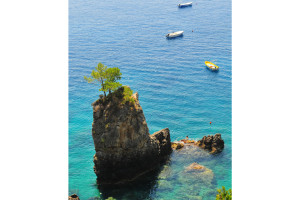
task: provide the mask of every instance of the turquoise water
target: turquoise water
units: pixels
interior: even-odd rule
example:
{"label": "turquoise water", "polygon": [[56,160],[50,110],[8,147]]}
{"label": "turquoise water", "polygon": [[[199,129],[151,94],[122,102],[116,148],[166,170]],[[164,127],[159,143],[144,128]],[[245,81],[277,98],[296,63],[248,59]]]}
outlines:
{"label": "turquoise water", "polygon": [[[120,199],[196,199],[192,196],[202,196],[204,200],[214,199],[216,188],[223,186],[231,188],[231,46],[231,0],[210,0],[194,1],[192,7],[178,9],[176,5],[182,1],[166,0],[138,1],[92,0],[88,1],[70,0],[69,5],[69,193],[77,192],[82,200],[92,199],[96,197],[103,199],[110,195]],[[125,188],[98,188],[96,184],[96,177],[93,171],[93,156],[95,152],[91,135],[92,117],[92,110],[91,103],[97,99],[99,94],[97,87],[84,82],[83,76],[88,75],[99,61],[110,67],[119,67],[123,74],[122,83],[129,86],[139,93],[141,104],[151,133],[169,127],[172,141],[180,140],[187,135],[193,139],[199,139],[208,134],[221,133],[225,143],[225,148],[223,152],[215,157],[201,150],[174,152],[171,156],[170,161],[153,178],[145,177],[143,183]],[[208,183],[196,177],[185,174],[184,168],[193,162],[197,162],[212,170],[214,175],[213,180]],[[220,71],[216,73],[205,69],[204,60],[212,61],[220,67]],[[185,30],[183,37],[170,40],[165,39],[167,32]],[[211,120],[213,125],[208,125]]]}

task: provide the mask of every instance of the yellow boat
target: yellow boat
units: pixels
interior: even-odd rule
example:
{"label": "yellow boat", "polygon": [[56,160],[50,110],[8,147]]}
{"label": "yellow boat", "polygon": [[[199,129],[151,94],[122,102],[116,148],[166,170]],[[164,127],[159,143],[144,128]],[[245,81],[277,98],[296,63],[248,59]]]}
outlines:
{"label": "yellow boat", "polygon": [[205,66],[206,64],[207,68],[213,71],[215,71],[219,70],[219,67],[211,62],[207,61],[205,61]]}

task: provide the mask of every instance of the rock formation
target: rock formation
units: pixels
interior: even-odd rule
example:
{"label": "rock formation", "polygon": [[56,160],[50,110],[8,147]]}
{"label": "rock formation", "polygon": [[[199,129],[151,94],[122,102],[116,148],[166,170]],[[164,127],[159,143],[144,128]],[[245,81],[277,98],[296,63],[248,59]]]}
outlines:
{"label": "rock formation", "polygon": [[214,136],[212,135],[205,136],[195,144],[199,145],[198,146],[209,151],[213,154],[221,152],[224,148],[224,141],[221,137],[221,134],[215,134]]}
{"label": "rock formation", "polygon": [[208,150],[211,154],[220,153],[224,148],[224,141],[221,137],[221,134],[217,133],[219,134],[205,136],[200,140],[197,141],[197,142],[194,140],[183,139],[179,141],[181,142],[171,142],[171,145],[172,149],[176,150],[180,150],[181,149],[185,146],[187,145],[189,146],[193,145],[198,146],[203,149]]}
{"label": "rock formation", "polygon": [[177,142],[171,142],[171,145],[172,149],[177,150],[182,149],[184,146],[184,144]]}
{"label": "rock formation", "polygon": [[183,139],[180,141],[183,142],[185,144],[193,144],[197,143],[193,140]]}
{"label": "rock formation", "polygon": [[69,196],[68,199],[69,200],[80,200],[78,196],[75,194],[73,194]]}
{"label": "rock formation", "polygon": [[137,92],[130,96],[126,96],[126,92],[129,88],[125,86],[120,88],[116,91],[106,97],[102,97],[92,104],[93,108],[93,121],[92,132],[96,153],[94,156],[94,171],[98,178],[98,183],[104,185],[125,183],[133,180],[144,173],[152,169],[167,158],[171,152],[171,146],[169,129],[167,128],[150,135],[142,108],[140,105]]}

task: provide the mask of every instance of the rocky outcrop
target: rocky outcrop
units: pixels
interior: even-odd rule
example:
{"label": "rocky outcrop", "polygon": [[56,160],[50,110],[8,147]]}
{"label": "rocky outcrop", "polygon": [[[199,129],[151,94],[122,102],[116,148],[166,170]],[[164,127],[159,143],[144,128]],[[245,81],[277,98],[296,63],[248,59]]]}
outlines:
{"label": "rocky outcrop", "polygon": [[69,200],[80,200],[78,196],[75,194],[73,194],[69,196],[68,199]]}
{"label": "rocky outcrop", "polygon": [[97,175],[99,184],[121,184],[135,179],[156,166],[167,158],[171,151],[171,146],[169,129],[167,128],[150,135],[142,108],[140,105],[137,92],[130,96],[126,96],[126,88],[122,87],[106,97],[101,98],[92,104],[93,108],[93,123],[92,132],[96,153],[94,156],[94,171]]}
{"label": "rocky outcrop", "polygon": [[177,150],[181,149],[185,146],[184,145],[183,143],[175,142],[171,142],[171,145],[172,149]]}
{"label": "rocky outcrop", "polygon": [[212,135],[205,136],[195,144],[199,145],[198,146],[209,151],[213,154],[221,152],[224,148],[224,141],[221,137],[221,134],[215,134],[214,136]]}
{"label": "rocky outcrop", "polygon": [[171,145],[172,149],[176,150],[180,150],[181,149],[185,146],[198,146],[203,149],[207,150],[211,153],[213,154],[220,153],[224,148],[224,141],[221,137],[221,134],[215,134],[214,136],[212,135],[205,136],[200,140],[197,141],[193,140],[183,139],[179,141],[181,142],[172,142]]}

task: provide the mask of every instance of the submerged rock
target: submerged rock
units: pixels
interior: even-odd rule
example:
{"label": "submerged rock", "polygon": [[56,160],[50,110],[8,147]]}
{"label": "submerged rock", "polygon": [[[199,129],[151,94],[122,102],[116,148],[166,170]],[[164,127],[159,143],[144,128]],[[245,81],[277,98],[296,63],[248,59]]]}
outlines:
{"label": "submerged rock", "polygon": [[197,163],[192,163],[192,164],[186,167],[184,171],[184,177],[188,179],[192,177],[192,178],[197,179],[204,183],[209,185],[212,184],[214,178],[214,174],[212,170],[205,167]]}
{"label": "submerged rock", "polygon": [[157,178],[159,180],[163,180],[171,178],[169,177],[174,177],[175,174],[173,169],[174,168],[170,167],[170,165],[164,165],[161,169]]}
{"label": "submerged rock", "polygon": [[203,198],[201,196],[189,195],[187,193],[186,198],[186,199],[191,200],[203,200]]}
{"label": "submerged rock", "polygon": [[213,136],[214,135],[205,136],[195,144],[199,145],[198,146],[209,151],[213,154],[221,152],[224,148],[224,141],[221,137],[221,134],[216,134]]}
{"label": "submerged rock", "polygon": [[193,163],[187,167],[186,166],[186,171],[195,171],[193,170],[198,171],[204,171],[205,169],[205,167],[199,164],[194,162],[195,163]]}
{"label": "submerged rock", "polygon": [[98,183],[103,185],[108,184],[121,184],[135,179],[146,172],[152,169],[167,158],[171,152],[171,146],[169,129],[167,128],[150,135],[142,108],[140,105],[137,92],[131,96],[125,97],[124,91],[129,88],[122,87],[111,94],[98,100],[92,104],[93,108],[93,121],[92,134],[96,152],[94,156],[94,171],[98,178]]}
{"label": "submerged rock", "polygon": [[158,180],[157,185],[159,189],[166,190],[172,190],[173,188],[173,186],[171,182],[170,181],[162,180]]}

